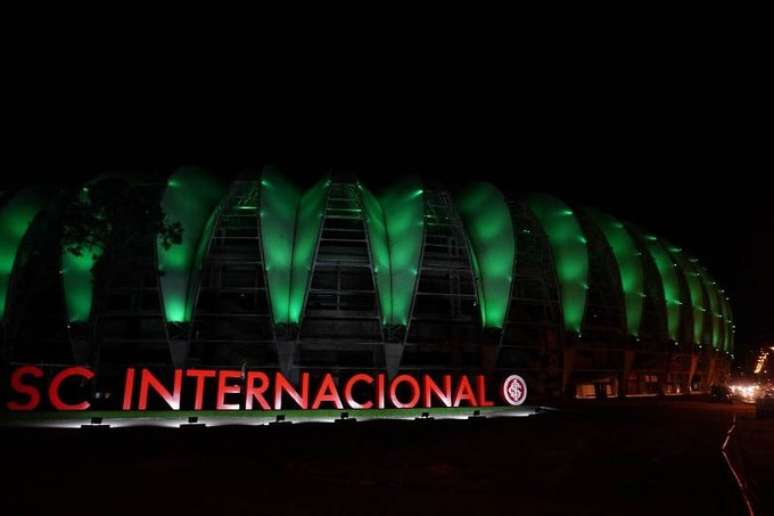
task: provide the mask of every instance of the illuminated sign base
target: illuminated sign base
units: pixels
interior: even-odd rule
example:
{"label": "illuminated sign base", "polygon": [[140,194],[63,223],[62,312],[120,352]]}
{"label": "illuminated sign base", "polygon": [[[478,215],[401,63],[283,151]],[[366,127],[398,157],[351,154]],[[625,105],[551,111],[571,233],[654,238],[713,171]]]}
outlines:
{"label": "illuminated sign base", "polygon": [[355,421],[359,423],[385,420],[416,421],[464,420],[486,418],[528,417],[542,412],[541,408],[522,406],[516,407],[498,406],[485,408],[472,408],[366,409],[347,411],[324,409],[313,411],[309,410],[259,411],[167,411],[94,411],[6,413],[0,416],[0,426],[76,429],[90,426],[117,428],[150,427],[180,428],[199,426],[213,427],[222,426],[266,426],[276,424],[331,423]]}

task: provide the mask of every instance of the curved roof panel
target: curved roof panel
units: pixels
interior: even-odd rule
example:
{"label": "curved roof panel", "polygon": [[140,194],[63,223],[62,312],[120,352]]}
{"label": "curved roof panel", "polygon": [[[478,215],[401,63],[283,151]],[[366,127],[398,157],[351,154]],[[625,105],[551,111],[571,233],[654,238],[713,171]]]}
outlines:
{"label": "curved roof panel", "polygon": [[516,242],[511,215],[502,193],[490,183],[477,183],[470,186],[457,196],[456,205],[464,223],[471,249],[471,255],[474,269],[483,325],[487,327],[502,328],[507,312],[516,257]]}
{"label": "curved roof panel", "polygon": [[616,261],[620,278],[620,282],[624,295],[626,323],[629,334],[635,336],[639,335],[640,324],[642,319],[645,277],[642,256],[633,239],[623,224],[613,217],[594,209],[586,209],[591,218],[600,229],[612,251]]}
{"label": "curved roof panel", "polygon": [[226,191],[225,187],[213,177],[199,168],[181,168],[174,172],[168,181],[161,203],[168,223],[181,223],[183,230],[181,243],[165,247],[160,238],[157,242],[158,267],[161,274],[160,280],[166,320],[170,322],[190,322],[198,284],[201,261],[209,243],[214,223],[215,211]]}
{"label": "curved roof panel", "polygon": [[580,333],[586,304],[589,262],[586,238],[572,209],[560,200],[548,195],[534,194],[527,198],[528,207],[538,220],[547,236],[551,248],[559,284],[564,325],[566,330]]}
{"label": "curved roof panel", "polygon": [[4,318],[6,309],[9,287],[17,256],[23,240],[31,224],[44,205],[45,197],[34,189],[25,189],[10,197],[0,210],[0,318]]}
{"label": "curved roof panel", "polygon": [[424,224],[424,211],[423,190],[419,181],[407,181],[393,187],[376,196],[362,185],[359,185],[363,207],[366,215],[366,222],[378,293],[383,326],[407,326],[415,290],[422,251]]}

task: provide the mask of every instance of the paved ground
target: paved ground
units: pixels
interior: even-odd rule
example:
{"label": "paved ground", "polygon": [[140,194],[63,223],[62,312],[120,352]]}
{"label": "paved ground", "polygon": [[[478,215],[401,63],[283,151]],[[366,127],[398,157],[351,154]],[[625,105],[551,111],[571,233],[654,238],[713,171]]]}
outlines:
{"label": "paved ground", "polygon": [[[736,411],[743,420],[752,407],[668,399],[569,403],[560,414],[477,421],[390,421],[257,427],[226,427],[185,430],[162,428],[121,428],[104,431],[17,429],[0,429],[3,469],[15,473],[4,478],[1,514],[108,514],[112,515],[181,514],[496,514],[735,515],[742,505],[718,452]],[[769,461],[748,468],[763,486],[773,478]],[[754,429],[757,422],[751,419],[744,422]]]}
{"label": "paved ground", "polygon": [[758,509],[758,514],[774,514],[774,419],[756,419],[749,412],[738,416],[735,434],[736,442],[739,446],[739,453],[731,456],[737,458],[741,474],[749,481],[752,500]]}

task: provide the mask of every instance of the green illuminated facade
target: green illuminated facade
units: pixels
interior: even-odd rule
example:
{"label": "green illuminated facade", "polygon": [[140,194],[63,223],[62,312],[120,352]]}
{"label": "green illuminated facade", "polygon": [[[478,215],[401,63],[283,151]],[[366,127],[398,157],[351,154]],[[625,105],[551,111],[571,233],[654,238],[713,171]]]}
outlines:
{"label": "green illuminated facade", "polygon": [[734,326],[733,315],[730,302],[724,295],[723,301],[725,308],[724,312],[726,317],[726,322],[725,329],[726,327],[725,342],[725,351],[733,354],[734,348]]}
{"label": "green illuminated facade", "polygon": [[565,330],[580,333],[585,311],[588,283],[589,259],[586,239],[579,223],[572,209],[561,201],[553,197],[545,195],[533,195],[527,198],[527,205],[542,226],[550,245],[560,289],[560,297]]}
{"label": "green illuminated facade", "polygon": [[91,249],[82,251],[80,255],[76,255],[63,248],[62,255],[62,275],[66,306],[69,322],[85,322],[89,320],[92,309],[94,287],[92,269],[96,261],[102,253],[102,249]]}
{"label": "green illuminated facade", "polygon": [[[104,250],[99,246],[94,246],[82,249],[81,253],[77,255],[62,245],[61,271],[68,321],[72,323],[81,323],[89,321],[92,309],[94,290],[94,281],[92,269],[96,261],[102,254]],[[88,203],[89,182],[79,193],[80,202]]]}
{"label": "green illuminated facade", "polygon": [[726,352],[733,352],[733,320],[730,303],[729,303],[727,295],[724,289],[718,287],[718,291],[720,311],[722,317],[721,324],[721,349]]}
{"label": "green illuminated facade", "polygon": [[645,296],[644,292],[645,278],[642,255],[637,248],[633,238],[623,224],[615,218],[597,210],[589,209],[586,211],[604,235],[617,263],[621,286],[624,296],[626,319],[626,326],[629,334],[635,337],[639,335]]}
{"label": "green illuminated facade", "polygon": [[265,266],[274,324],[296,325],[300,323],[318,241],[330,181],[324,178],[304,193],[273,167],[266,167],[261,178],[261,211],[260,216]]}
{"label": "green illuminated facade", "polygon": [[211,238],[216,210],[226,191],[224,185],[202,170],[195,168],[184,168],[177,170],[169,179],[161,203],[169,223],[179,222],[182,226],[183,230],[181,243],[166,248],[159,239],[157,246],[157,255],[165,317],[168,322],[179,323],[191,321],[199,279],[201,262]]}
{"label": "green illuminated facade", "polygon": [[644,235],[646,247],[658,271],[661,282],[666,314],[668,336],[675,342],[679,340],[679,332],[681,321],[681,308],[682,302],[680,296],[680,288],[677,267],[671,256],[665,247],[658,238],[652,235]]}
{"label": "green illuminated facade", "polygon": [[682,249],[676,246],[667,243],[666,245],[671,255],[678,267],[688,286],[693,317],[692,340],[695,345],[702,345],[704,338],[704,329],[705,315],[707,312],[707,303],[700,275],[691,258],[685,255]]}
{"label": "green illuminated facade", "polygon": [[721,304],[721,297],[717,287],[717,283],[710,276],[706,269],[701,268],[702,279],[705,289],[708,294],[709,300],[711,324],[711,344],[713,349],[719,350],[723,350],[724,333],[725,329],[723,326],[723,318]]}
{"label": "green illuminated facade", "polygon": [[718,289],[720,313],[721,317],[721,333],[719,346],[721,351],[728,351],[730,330],[728,323],[728,315],[726,312],[726,304],[723,290]]}
{"label": "green illuminated facade", "polygon": [[471,259],[475,274],[483,327],[502,328],[507,312],[511,291],[512,277],[516,254],[516,242],[510,212],[503,195],[496,187],[487,183],[475,183],[457,197],[457,208],[464,222],[471,248]]}
{"label": "green illuminated facade", "polygon": [[424,206],[422,185],[417,181],[409,181],[398,185],[377,196],[372,193],[363,185],[359,185],[360,194],[366,217],[366,224],[383,326],[407,326],[418,277],[422,248],[424,224]]}
{"label": "green illuminated facade", "polygon": [[8,200],[0,209],[0,320],[5,317],[7,302],[11,280],[20,246],[33,221],[45,204],[45,197],[33,189],[27,189],[17,193]]}
{"label": "green illuminated facade", "polygon": [[[492,184],[477,182],[454,191],[413,178],[382,189],[359,181],[350,173],[333,170],[327,177],[292,181],[274,166],[245,173],[227,185],[198,168],[177,169],[165,183],[142,183],[142,193],[152,196],[152,208],[162,207],[166,224],[182,227],[181,242],[164,245],[169,232],[131,242],[138,256],[112,251],[113,242],[74,254],[63,248],[61,236],[81,235],[81,227],[63,228],[56,215],[71,213],[65,199],[81,192],[46,201],[44,216],[38,216],[45,200],[30,190],[7,196],[0,208],[0,291],[3,339],[38,339],[17,307],[32,306],[24,287],[56,293],[40,305],[62,323],[55,335],[39,342],[84,361],[130,353],[127,363],[159,364],[168,358],[175,367],[242,365],[281,371],[290,378],[299,371],[336,371],[342,378],[354,370],[380,370],[391,376],[402,370],[515,370],[532,382],[544,381],[547,395],[572,393],[574,381],[580,393],[596,392],[595,383],[608,383],[612,392],[639,393],[704,391],[717,383],[734,347],[734,324],[730,301],[708,271],[683,249],[611,215],[540,194],[508,198]],[[49,233],[55,252],[32,252]],[[91,270],[102,253],[110,252],[96,280]],[[116,226],[97,233],[118,243]]]}

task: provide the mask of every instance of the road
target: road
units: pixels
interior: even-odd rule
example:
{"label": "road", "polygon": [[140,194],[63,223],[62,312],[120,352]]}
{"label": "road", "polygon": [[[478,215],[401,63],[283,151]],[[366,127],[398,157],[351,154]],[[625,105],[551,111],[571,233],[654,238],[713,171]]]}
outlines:
{"label": "road", "polygon": [[[13,472],[4,479],[3,514],[134,514],[270,514],[493,514],[738,515],[740,500],[719,453],[735,412],[753,428],[752,407],[675,399],[647,400],[564,403],[559,413],[518,418],[476,420],[390,421],[326,424],[315,423],[256,427],[224,427],[184,430],[165,428],[113,428],[103,431],[32,429],[1,429],[4,469]],[[764,485],[770,478],[766,463],[750,468]]]}

